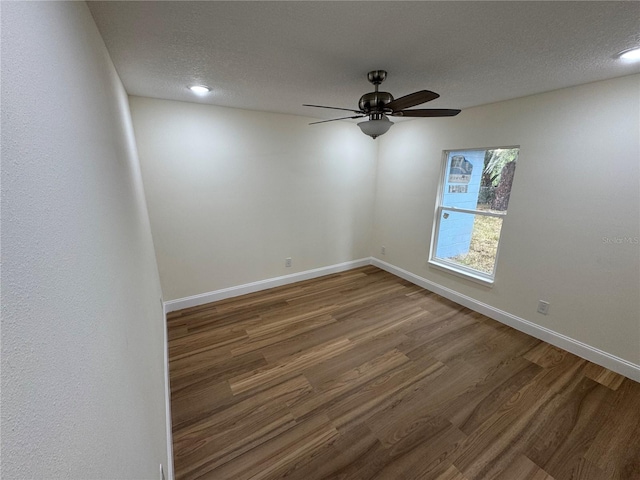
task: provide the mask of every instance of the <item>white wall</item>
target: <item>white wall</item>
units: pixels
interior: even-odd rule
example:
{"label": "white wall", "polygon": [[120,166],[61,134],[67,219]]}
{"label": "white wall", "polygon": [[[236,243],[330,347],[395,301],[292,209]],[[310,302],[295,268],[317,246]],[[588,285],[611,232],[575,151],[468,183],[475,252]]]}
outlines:
{"label": "white wall", "polygon": [[[640,238],[640,76],[630,76],[465,110],[456,118],[413,121],[396,125],[380,140],[379,165],[372,251],[378,258],[445,287],[636,364],[640,364],[640,246],[635,239]],[[427,266],[436,198],[443,150],[520,145],[521,149],[510,200],[508,216],[504,222],[495,285],[488,288]],[[544,316],[536,313],[538,299],[550,301],[550,315]],[[615,242],[620,238],[632,238],[631,243],[607,243],[606,238]],[[386,256],[379,255],[381,245],[386,246]]]}
{"label": "white wall", "polygon": [[159,479],[159,463],[167,464],[165,426],[161,293],[126,96],[85,2],[2,2],[2,479]]}
{"label": "white wall", "polygon": [[[295,116],[256,112],[190,103],[131,97],[130,101],[163,291],[167,301],[369,256],[374,198],[376,155],[376,143],[361,133],[355,124],[340,122],[309,126],[311,119]],[[285,268],[285,257],[293,258],[293,268]]]}

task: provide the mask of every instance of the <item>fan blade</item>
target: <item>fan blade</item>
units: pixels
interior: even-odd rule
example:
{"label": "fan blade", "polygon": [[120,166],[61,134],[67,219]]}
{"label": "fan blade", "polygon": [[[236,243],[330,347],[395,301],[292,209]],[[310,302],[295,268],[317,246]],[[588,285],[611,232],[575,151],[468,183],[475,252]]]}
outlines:
{"label": "fan blade", "polygon": [[303,106],[321,108],[331,109],[338,110],[346,111],[360,114],[364,112],[357,110],[347,109],[343,108],[326,106],[316,105],[303,104]]}
{"label": "fan blade", "polygon": [[439,117],[454,116],[459,114],[462,111],[458,109],[416,109],[414,110],[407,110],[397,111],[391,114],[392,116],[411,117]]}
{"label": "fan blade", "polygon": [[431,101],[439,97],[439,94],[431,91],[423,90],[399,98],[385,105],[385,109],[389,108],[394,112],[415,106],[424,103]]}
{"label": "fan blade", "polygon": [[317,124],[322,123],[330,122],[339,120],[350,119],[355,119],[364,117],[366,115],[357,115],[359,116],[344,117],[333,119],[315,122],[309,123],[309,125]]}

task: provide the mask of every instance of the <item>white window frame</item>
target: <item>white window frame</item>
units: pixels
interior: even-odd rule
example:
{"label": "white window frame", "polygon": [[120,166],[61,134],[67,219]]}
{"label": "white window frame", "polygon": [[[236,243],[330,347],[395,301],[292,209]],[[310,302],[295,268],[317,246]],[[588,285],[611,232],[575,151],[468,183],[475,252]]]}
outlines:
{"label": "white window frame", "polygon": [[[432,232],[429,258],[428,263],[430,266],[487,286],[493,286],[497,269],[501,240],[507,214],[507,212],[490,212],[473,209],[466,209],[455,207],[442,206],[447,175],[447,168],[449,156],[452,152],[469,151],[483,151],[499,149],[512,149],[516,148],[520,149],[520,146],[501,146],[499,147],[469,148],[463,148],[444,150],[443,155],[441,171],[438,186],[435,212]],[[497,246],[493,272],[489,274],[440,258],[436,257],[441,218],[445,211],[464,213],[502,218],[503,220]]]}

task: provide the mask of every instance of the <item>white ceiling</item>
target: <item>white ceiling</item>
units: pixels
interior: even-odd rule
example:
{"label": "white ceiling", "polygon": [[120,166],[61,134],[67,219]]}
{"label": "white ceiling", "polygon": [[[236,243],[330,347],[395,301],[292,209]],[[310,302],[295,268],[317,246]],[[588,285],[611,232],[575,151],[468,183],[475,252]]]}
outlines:
{"label": "white ceiling", "polygon": [[[390,73],[382,88],[397,97],[422,89],[437,91],[442,97],[425,106],[437,108],[464,108],[640,72],[640,64],[624,63],[614,57],[617,52],[640,44],[640,2],[630,1],[558,1],[338,2],[268,2],[106,1],[87,2],[128,93],[132,95],[207,103],[224,106],[327,118],[336,117],[335,112],[301,106],[306,103],[356,108],[359,96],[372,89],[365,76],[370,69],[385,69]],[[214,91],[205,98],[195,97],[185,86],[196,83],[210,85]]]}

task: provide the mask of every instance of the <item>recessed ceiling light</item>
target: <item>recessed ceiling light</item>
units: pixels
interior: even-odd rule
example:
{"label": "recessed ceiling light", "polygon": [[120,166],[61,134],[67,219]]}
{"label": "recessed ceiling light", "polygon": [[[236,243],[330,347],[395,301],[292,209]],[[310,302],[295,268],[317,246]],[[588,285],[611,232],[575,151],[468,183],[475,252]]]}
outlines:
{"label": "recessed ceiling light", "polygon": [[640,61],[640,47],[635,47],[637,48],[633,48],[625,50],[619,53],[618,56],[620,59],[630,61]]}
{"label": "recessed ceiling light", "polygon": [[203,95],[209,93],[211,90],[211,88],[207,86],[203,85],[193,85],[188,87],[192,92],[199,95]]}

